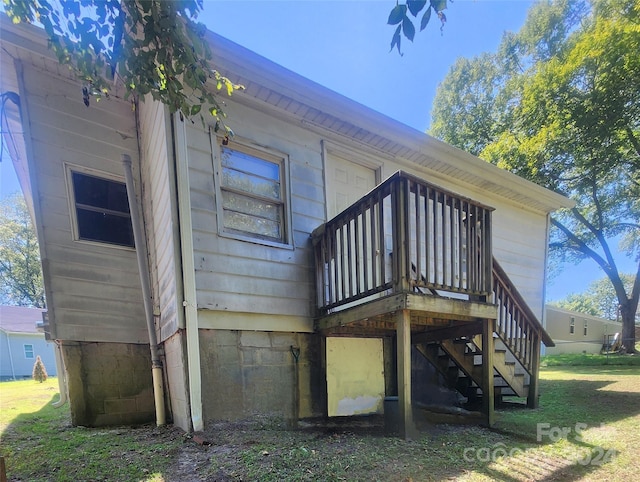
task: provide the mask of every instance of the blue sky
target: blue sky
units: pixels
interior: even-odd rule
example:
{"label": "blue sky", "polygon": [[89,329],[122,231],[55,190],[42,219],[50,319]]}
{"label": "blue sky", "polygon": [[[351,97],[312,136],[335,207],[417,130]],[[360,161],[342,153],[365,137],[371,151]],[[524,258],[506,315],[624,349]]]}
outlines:
{"label": "blue sky", "polygon": [[495,50],[505,30],[517,31],[522,24],[531,1],[519,0],[457,0],[445,11],[448,20],[441,32],[439,20],[434,16],[426,29],[417,35],[413,43],[403,39],[401,57],[396,51],[390,52],[390,43],[395,28],[387,24],[389,12],[395,5],[395,0],[281,0],[205,0],[200,20],[212,30],[273,61],[350,98],[421,131],[428,129],[432,101],[437,87],[457,58]]}
{"label": "blue sky", "polygon": [[[432,102],[438,85],[458,57],[471,57],[486,51],[495,51],[504,32],[519,30],[533,1],[526,0],[455,0],[445,12],[448,20],[442,31],[436,16],[422,33],[417,33],[413,43],[403,39],[401,57],[396,50],[390,52],[390,42],[395,28],[386,24],[389,13],[395,4],[395,0],[204,0],[204,8],[199,18],[211,30],[299,74],[371,108],[421,131],[428,129]],[[547,299],[562,299],[567,293],[583,291],[590,282],[604,275],[594,263],[587,260],[576,267],[569,267],[548,286]],[[10,162],[1,162],[0,167],[0,197],[19,189]]]}

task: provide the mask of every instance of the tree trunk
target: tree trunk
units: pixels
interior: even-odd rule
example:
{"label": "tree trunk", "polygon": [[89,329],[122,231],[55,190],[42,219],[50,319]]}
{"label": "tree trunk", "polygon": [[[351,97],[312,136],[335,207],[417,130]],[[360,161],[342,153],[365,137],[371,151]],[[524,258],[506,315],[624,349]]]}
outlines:
{"label": "tree trunk", "polygon": [[635,331],[635,313],[637,308],[636,304],[632,303],[629,301],[620,306],[620,312],[622,320],[622,340],[621,340],[623,347],[622,351],[628,353],[636,353],[635,346],[636,342]]}

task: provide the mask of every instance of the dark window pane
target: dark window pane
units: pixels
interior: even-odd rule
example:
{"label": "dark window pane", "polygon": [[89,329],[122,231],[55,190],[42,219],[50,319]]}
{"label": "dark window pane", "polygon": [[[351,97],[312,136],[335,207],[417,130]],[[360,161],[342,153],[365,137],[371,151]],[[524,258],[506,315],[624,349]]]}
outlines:
{"label": "dark window pane", "polygon": [[114,211],[118,211],[124,213],[129,213],[129,209],[126,189],[126,185],[123,183],[74,172],[73,179],[76,203],[91,206],[98,207]]}
{"label": "dark window pane", "polygon": [[77,218],[79,235],[80,239],[93,241],[104,242],[133,247],[134,243],[130,217],[109,214],[102,212],[77,208]]}
{"label": "dark window pane", "polygon": [[126,187],[124,183],[75,172],[73,172],[72,176],[76,207],[76,215],[79,239],[108,243],[131,247],[134,247],[133,234],[129,210]]}

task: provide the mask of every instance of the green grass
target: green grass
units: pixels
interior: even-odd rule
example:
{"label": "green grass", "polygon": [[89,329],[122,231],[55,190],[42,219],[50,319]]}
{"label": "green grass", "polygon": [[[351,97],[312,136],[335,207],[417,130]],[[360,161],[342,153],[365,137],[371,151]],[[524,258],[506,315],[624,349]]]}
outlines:
{"label": "green grass", "polygon": [[533,410],[509,405],[497,411],[497,424],[492,430],[477,426],[421,424],[422,432],[414,441],[407,441],[385,435],[381,425],[369,420],[334,422],[328,426],[302,425],[299,430],[285,430],[275,419],[231,423],[209,424],[203,437],[211,443],[199,446],[177,428],[151,426],[94,429],[70,426],[68,410],[52,408],[50,402],[58,398],[55,379],[39,384],[32,381],[0,383],[0,453],[7,458],[9,480],[122,481],[258,480],[263,481],[298,480],[449,480],[478,481],[575,480],[598,481],[636,480],[640,455],[640,367],[603,364],[575,366],[549,366],[541,369],[540,407]]}
{"label": "green grass", "polygon": [[50,378],[42,384],[29,380],[0,383],[0,454],[5,457],[9,479],[36,481],[121,480],[153,480],[154,474],[161,474],[171,461],[171,456],[184,441],[179,437],[166,437],[166,429],[152,427],[139,430],[128,428],[92,429],[80,427],[71,427],[68,406],[56,409],[50,403],[58,399],[57,379]]}
{"label": "green grass", "polygon": [[636,355],[616,354],[603,355],[599,354],[562,354],[558,355],[549,355],[541,358],[541,367],[548,367],[573,366],[602,366],[606,365],[621,366],[633,366],[640,367],[640,356]]}

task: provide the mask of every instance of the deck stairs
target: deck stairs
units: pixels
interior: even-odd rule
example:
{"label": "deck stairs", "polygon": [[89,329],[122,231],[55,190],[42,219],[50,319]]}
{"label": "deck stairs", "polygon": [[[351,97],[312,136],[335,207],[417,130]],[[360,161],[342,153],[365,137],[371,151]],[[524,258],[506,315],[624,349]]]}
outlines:
{"label": "deck stairs", "polygon": [[[499,317],[495,326],[493,363],[494,375],[494,397],[498,403],[505,396],[518,397],[528,397],[531,378],[537,376],[537,364],[540,340],[552,347],[552,342],[495,258],[493,264],[494,289],[492,302],[499,306]],[[437,339],[415,344],[418,350],[443,376],[448,386],[458,391],[471,402],[481,397],[482,373],[482,336],[478,334],[477,324],[474,331],[470,326],[470,331],[462,336],[449,339]],[[441,295],[435,291],[434,296]]]}
{"label": "deck stairs", "polygon": [[[448,387],[456,390],[471,402],[478,400],[481,396],[482,370],[482,342],[480,334],[469,337],[462,337],[451,340],[442,340],[438,342],[422,343],[416,345],[417,350],[442,374]],[[493,358],[494,364],[494,391],[496,400],[506,397],[527,397],[530,377],[524,368],[504,345],[500,340],[496,338]]]}

